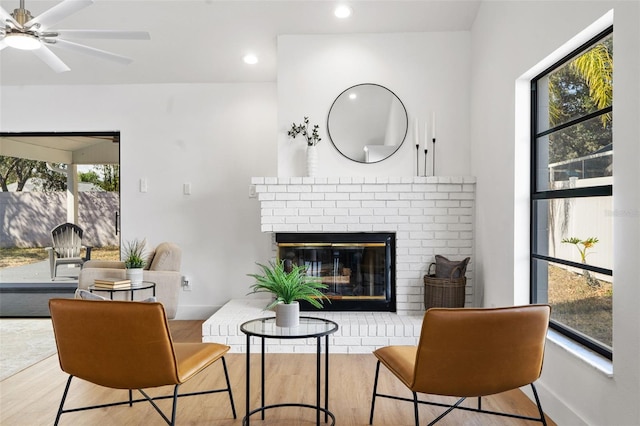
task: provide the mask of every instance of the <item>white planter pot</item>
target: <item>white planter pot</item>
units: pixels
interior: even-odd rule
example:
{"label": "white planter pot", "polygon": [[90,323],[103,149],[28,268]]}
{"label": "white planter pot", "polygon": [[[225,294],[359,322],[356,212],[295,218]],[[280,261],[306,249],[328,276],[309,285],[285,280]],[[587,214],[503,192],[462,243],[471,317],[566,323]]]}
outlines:
{"label": "white planter pot", "polygon": [[307,146],[307,177],[314,177],[317,175],[318,167],[318,161],[319,163],[318,156],[317,147],[315,145]]}
{"label": "white planter pot", "polygon": [[131,280],[131,286],[133,287],[142,285],[143,277],[143,268],[129,268],[131,269],[126,269],[126,278],[130,280]]}
{"label": "white planter pot", "polygon": [[276,326],[283,327],[295,327],[299,325],[299,304],[296,300],[290,304],[280,303],[275,307],[276,311]]}

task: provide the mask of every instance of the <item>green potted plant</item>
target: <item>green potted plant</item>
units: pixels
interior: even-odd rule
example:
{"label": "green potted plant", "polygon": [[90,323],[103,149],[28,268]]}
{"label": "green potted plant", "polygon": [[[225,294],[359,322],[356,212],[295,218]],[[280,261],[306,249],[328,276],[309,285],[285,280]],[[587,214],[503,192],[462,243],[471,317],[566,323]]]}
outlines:
{"label": "green potted plant", "polygon": [[143,269],[146,264],[146,256],[145,252],[146,246],[146,240],[142,240],[134,239],[134,240],[126,242],[123,248],[123,259],[125,266],[127,279],[131,280],[131,286],[141,285],[143,280]]}
{"label": "green potted plant", "polygon": [[306,267],[292,264],[290,268],[285,268],[285,260],[278,262],[271,262],[267,265],[258,263],[263,273],[259,274],[247,274],[257,280],[251,287],[251,294],[265,292],[273,294],[275,298],[265,309],[271,309],[275,307],[276,317],[276,325],[282,327],[294,327],[299,325],[299,300],[307,301],[316,308],[322,308],[324,300],[330,300],[320,291],[329,287],[320,281],[319,277],[307,276]]}

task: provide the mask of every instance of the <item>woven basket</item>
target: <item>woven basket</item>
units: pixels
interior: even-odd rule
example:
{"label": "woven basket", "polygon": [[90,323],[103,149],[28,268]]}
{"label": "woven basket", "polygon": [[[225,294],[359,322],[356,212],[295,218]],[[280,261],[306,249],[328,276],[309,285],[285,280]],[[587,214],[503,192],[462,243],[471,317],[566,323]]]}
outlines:
{"label": "woven basket", "polygon": [[450,278],[436,278],[431,270],[435,263],[431,263],[428,270],[428,274],[424,276],[424,299],[425,309],[436,307],[442,307],[451,308],[464,307],[465,299],[465,295],[466,277],[462,276],[459,278],[453,278],[458,267],[453,270]]}

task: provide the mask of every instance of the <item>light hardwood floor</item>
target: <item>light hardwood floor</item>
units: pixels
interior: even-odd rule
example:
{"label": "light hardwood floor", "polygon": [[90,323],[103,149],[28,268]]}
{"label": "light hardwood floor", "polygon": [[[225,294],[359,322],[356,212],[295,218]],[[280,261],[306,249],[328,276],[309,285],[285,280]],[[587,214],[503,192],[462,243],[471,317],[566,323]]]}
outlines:
{"label": "light hardwood floor", "polygon": [[[54,355],[0,383],[0,425],[13,426],[52,425],[67,377],[59,368],[57,356]],[[368,424],[372,388],[375,371],[375,358],[372,354],[354,355],[332,354],[330,358],[330,392],[329,407],[336,417],[336,426],[363,426]],[[181,398],[178,402],[177,425],[241,425],[245,410],[245,354],[228,354],[226,358],[239,419],[233,419],[227,394],[218,394]],[[297,354],[269,354],[266,361],[267,381],[267,404],[292,401],[315,404],[315,355]],[[139,403],[131,407],[125,406],[63,414],[60,425],[165,425],[159,415],[146,403]],[[101,388],[77,379],[72,385],[66,407],[116,401],[126,399],[126,392]],[[411,403],[378,398],[373,425],[413,426],[413,411]],[[261,421],[258,413],[251,418],[251,424],[277,426],[315,424],[315,412],[308,409],[283,408],[267,411],[267,420]],[[521,391],[513,391],[482,400],[484,409],[503,410],[534,416],[538,414],[535,406]],[[444,418],[438,425],[530,425],[539,423],[458,411]],[[224,386],[222,366],[219,362],[181,387],[183,392]],[[201,321],[171,321],[172,334],[175,341],[201,341]],[[410,393],[389,373],[382,368],[379,385],[379,391],[411,397]],[[252,363],[252,409],[259,404],[259,357]],[[444,410],[436,407],[421,406],[419,415],[424,425]],[[154,395],[170,394],[170,387],[149,392]],[[158,404],[166,411],[170,411],[170,401],[164,400]]]}

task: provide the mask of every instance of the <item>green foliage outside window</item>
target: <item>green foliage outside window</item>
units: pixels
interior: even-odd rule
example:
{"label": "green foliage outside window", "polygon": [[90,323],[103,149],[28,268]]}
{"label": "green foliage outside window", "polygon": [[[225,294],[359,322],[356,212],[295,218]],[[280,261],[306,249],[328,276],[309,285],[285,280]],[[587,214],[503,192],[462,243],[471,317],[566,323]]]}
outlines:
{"label": "green foliage outside window", "polygon": [[[613,93],[613,37],[608,37],[549,76],[549,126],[554,127],[612,105]],[[594,120],[580,123],[568,131],[556,133],[550,137],[549,154],[549,164],[569,159],[577,158],[591,154],[611,143],[611,134],[612,116],[610,112],[602,115],[598,121]]]}

